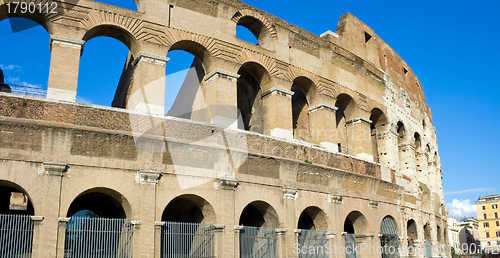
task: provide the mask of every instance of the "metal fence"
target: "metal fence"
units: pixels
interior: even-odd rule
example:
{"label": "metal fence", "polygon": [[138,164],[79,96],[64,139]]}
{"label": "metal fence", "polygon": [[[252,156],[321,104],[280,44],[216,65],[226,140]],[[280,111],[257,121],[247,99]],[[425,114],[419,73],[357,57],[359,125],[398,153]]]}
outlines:
{"label": "metal fence", "polygon": [[348,258],[356,258],[357,256],[356,248],[357,244],[355,234],[345,234],[344,238],[345,242],[345,257]]}
{"label": "metal fence", "polygon": [[22,95],[46,98],[47,94],[47,89],[33,86],[21,85],[9,84],[11,91],[12,94]]}
{"label": "metal fence", "polygon": [[277,258],[277,237],[276,232],[274,228],[257,227],[253,227],[245,226],[240,231],[240,258]]}
{"label": "metal fence", "polygon": [[212,225],[207,224],[191,223],[169,222],[165,222],[165,226],[162,226],[161,243],[161,258],[210,258],[215,257],[214,246],[214,230]]}
{"label": "metal fence", "polygon": [[30,216],[24,215],[6,215],[0,214],[0,258],[26,258],[31,257],[32,248],[33,232],[33,222]]}
{"label": "metal fence", "polygon": [[328,242],[329,242],[326,231],[312,230],[306,230],[302,229],[298,235],[298,242],[300,246],[308,246],[307,251],[311,247],[313,247],[315,251],[314,254],[308,252],[304,253],[300,252],[299,255],[300,258],[328,258],[329,256],[325,247]]}
{"label": "metal fence", "polygon": [[73,217],[68,223],[66,227],[65,248],[65,257],[89,257],[104,258],[111,257],[128,258],[132,257],[132,246],[133,226],[129,220],[123,219],[90,218],[84,217]]}

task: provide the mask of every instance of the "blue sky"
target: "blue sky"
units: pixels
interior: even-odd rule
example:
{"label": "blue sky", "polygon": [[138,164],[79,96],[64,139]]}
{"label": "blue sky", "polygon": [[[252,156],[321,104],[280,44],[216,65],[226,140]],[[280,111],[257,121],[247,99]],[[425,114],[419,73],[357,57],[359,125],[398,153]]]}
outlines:
{"label": "blue sky", "polygon": [[[431,107],[438,138],[439,150],[444,173],[443,186],[446,202],[452,216],[459,217],[476,215],[470,206],[480,195],[500,194],[499,180],[500,176],[495,161],[498,157],[496,147],[500,146],[499,125],[496,112],[500,110],[498,74],[500,53],[496,45],[500,42],[500,34],[495,29],[500,23],[500,1],[488,0],[471,1],[342,1],[320,0],[307,2],[294,0],[246,0],[243,1],[318,35],[328,30],[335,31],[340,16],[349,11],[367,24],[401,56],[410,66],[422,83],[427,103]],[[4,50],[0,56],[0,66],[6,74],[7,83],[43,87],[47,86],[50,59],[49,36],[41,26],[13,34],[10,30],[8,19],[0,22],[0,49]],[[108,38],[96,38],[86,43],[81,61],[78,95],[78,101],[109,106],[126,58],[128,50],[121,42]],[[171,82],[167,102],[172,102],[184,75],[192,60],[191,56],[178,51],[169,53],[170,60],[167,66],[167,74],[176,74],[166,78]],[[133,0],[102,0],[102,2],[136,10]]]}

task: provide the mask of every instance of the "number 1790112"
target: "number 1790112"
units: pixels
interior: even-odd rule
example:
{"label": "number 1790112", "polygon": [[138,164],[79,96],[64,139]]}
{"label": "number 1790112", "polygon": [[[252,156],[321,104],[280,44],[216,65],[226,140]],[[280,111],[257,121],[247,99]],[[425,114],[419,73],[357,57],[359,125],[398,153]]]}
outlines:
{"label": "number 1790112", "polygon": [[57,3],[55,2],[47,2],[43,4],[42,3],[28,2],[18,2],[12,1],[14,2],[9,2],[6,4],[7,8],[7,13],[10,14],[16,14],[20,13],[24,14],[28,13],[32,14],[37,13],[43,14],[41,13],[50,14],[57,14],[56,10],[57,8]]}

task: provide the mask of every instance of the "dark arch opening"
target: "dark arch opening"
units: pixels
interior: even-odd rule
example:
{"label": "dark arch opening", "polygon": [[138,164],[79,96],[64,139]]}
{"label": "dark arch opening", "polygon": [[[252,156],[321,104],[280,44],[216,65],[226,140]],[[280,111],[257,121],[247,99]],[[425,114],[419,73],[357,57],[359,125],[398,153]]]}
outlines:
{"label": "dark arch opening", "polygon": [[324,213],[320,208],[316,207],[307,207],[301,214],[299,218],[298,225],[298,229],[315,230],[325,230],[328,228],[327,224],[327,220],[325,215]]}
{"label": "dark arch opening", "polygon": [[307,141],[310,141],[310,134],[309,111],[309,105],[308,96],[313,86],[313,82],[309,79],[305,77],[300,77],[295,79],[291,88],[291,90],[294,94],[292,97],[292,112],[294,136],[295,139],[299,139]]}
{"label": "dark arch opening", "polygon": [[417,228],[416,223],[414,220],[409,220],[407,223],[407,234],[408,246],[415,246],[415,242],[418,238]]}
{"label": "dark arch opening", "polygon": [[378,136],[378,134],[382,132],[386,126],[388,122],[386,117],[384,113],[379,109],[378,108],[374,108],[371,113],[369,120],[373,121],[370,125],[371,131],[371,135],[372,149],[373,157],[375,162],[379,162],[380,156],[384,154],[379,151]]}
{"label": "dark arch opening", "polygon": [[273,207],[268,204],[264,202],[260,201],[254,201],[246,206],[241,213],[239,221],[239,225],[245,226],[260,227],[276,228],[279,226],[279,222],[277,214]]}
{"label": "dark arch opening", "polygon": [[[50,36],[46,28],[40,25],[45,25],[43,20],[37,19],[37,16],[31,16],[27,15],[31,18],[11,17],[13,18],[0,18],[0,31],[2,31],[2,40],[0,43],[0,48],[4,50],[0,62],[0,70],[4,77],[0,79],[0,91],[2,92],[46,98],[47,93],[48,81],[50,66],[51,54],[49,46],[50,44]],[[2,9],[6,6],[2,4]]]}
{"label": "dark arch opening", "polygon": [[425,241],[429,241],[430,243],[431,239],[431,228],[429,224],[426,224],[424,227],[424,239]]}
{"label": "dark arch opening", "polygon": [[421,137],[419,133],[415,132],[414,135],[414,140],[416,149],[415,149],[417,154],[418,153],[422,152],[422,146]]}
{"label": "dark arch opening", "polygon": [[336,127],[338,143],[337,142],[338,147],[338,151],[344,153],[348,153],[348,139],[347,130],[346,126],[347,126],[346,122],[350,119],[352,119],[352,112],[353,114],[355,104],[353,98],[346,94],[340,94],[337,99],[335,106],[337,107],[336,116]]}
{"label": "dark arch opening", "polygon": [[400,256],[394,252],[390,252],[392,246],[396,251],[399,247],[399,243],[398,232],[396,224],[394,218],[390,216],[386,216],[381,222],[380,231],[380,239],[381,247],[383,247],[382,258],[396,258]]}
{"label": "dark arch opening", "polygon": [[270,79],[267,70],[259,64],[252,62],[243,64],[238,73],[240,77],[237,82],[237,90],[238,106],[243,122],[242,129],[259,133],[263,133],[264,127],[263,129],[264,124],[263,117],[264,113],[262,103],[262,88],[265,88],[266,84],[270,84]]}
{"label": "dark arch opening", "polygon": [[[123,206],[121,202],[115,197],[110,195],[109,193],[105,193],[98,190],[94,188],[93,192],[88,192],[81,195],[74,200],[70,206],[68,210],[67,215],[69,217],[76,215],[80,217],[85,217],[114,218],[125,219],[127,215]],[[120,195],[116,193],[112,195]]]}
{"label": "dark arch opening", "polygon": [[27,193],[23,188],[16,184],[11,182],[5,181],[0,181],[0,214],[9,215],[35,215],[34,208],[32,203]]}
{"label": "dark arch opening", "polygon": [[367,221],[364,215],[358,211],[352,211],[346,218],[344,224],[344,232],[346,232],[350,234],[360,234],[364,233],[367,227]]}
{"label": "dark arch opening", "polygon": [[211,223],[215,223],[216,219],[215,217],[215,213],[211,205],[204,199],[200,197],[193,195],[184,195],[175,198],[167,205],[163,212],[162,217],[162,221],[180,222],[187,223],[203,223],[207,224]]}
{"label": "dark arch opening", "polygon": [[355,231],[354,226],[352,222],[349,218],[347,218],[344,223],[344,232],[347,232],[349,234],[355,234]]}

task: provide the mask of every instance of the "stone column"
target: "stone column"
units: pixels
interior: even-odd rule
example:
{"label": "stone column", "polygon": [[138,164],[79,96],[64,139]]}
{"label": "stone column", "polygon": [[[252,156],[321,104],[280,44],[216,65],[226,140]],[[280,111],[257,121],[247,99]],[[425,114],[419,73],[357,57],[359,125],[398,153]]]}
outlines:
{"label": "stone column", "polygon": [[159,258],[161,257],[161,240],[162,228],[165,224],[165,222],[157,221],[155,223],[155,228],[154,249],[154,256],[152,257]]}
{"label": "stone column", "polygon": [[312,139],[314,143],[318,143],[333,152],[338,152],[338,145],[335,143],[339,140],[336,139],[337,135],[336,130],[336,111],[338,108],[334,106],[324,103],[319,104],[309,108],[310,134]]}
{"label": "stone column", "polygon": [[281,228],[277,228],[279,229],[276,229],[277,238],[278,250],[278,258],[286,258],[287,256],[287,251],[286,253],[287,247],[286,235],[287,229]]}
{"label": "stone column", "polygon": [[[41,210],[37,211],[42,216],[46,218],[58,218],[60,215],[60,206],[59,199],[60,201],[62,180],[64,173],[70,168],[65,164],[59,163],[43,162],[43,170],[41,170],[39,175],[44,177],[44,185],[46,189],[43,203],[41,205]],[[56,250],[60,248],[64,249],[64,227],[62,234],[58,237],[57,233],[60,228],[56,219],[46,219],[39,227],[39,254],[45,257],[54,257],[58,255],[63,258],[63,253],[56,254]],[[62,246],[59,245],[61,240],[62,242]]]}
{"label": "stone column", "polygon": [[377,142],[379,158],[379,163],[397,171],[399,167],[399,163],[398,144],[398,133],[394,130],[390,129],[379,133],[378,138],[378,142]]}
{"label": "stone column", "polygon": [[[156,205],[155,201],[156,189],[161,173],[155,171],[141,170],[136,172],[136,183],[139,184],[138,189],[140,189],[141,195],[141,200],[140,205],[132,216],[141,218],[141,221],[132,220],[132,224],[134,225],[133,240],[134,238],[133,249],[134,257],[153,257],[155,252],[155,228],[152,226],[155,225],[155,209]],[[144,227],[140,225],[144,223]]]}
{"label": "stone column", "polygon": [[[329,231],[326,233],[328,240],[328,244],[330,244],[332,248],[332,254],[331,252],[329,255],[329,257],[332,258],[336,257],[336,251],[333,247],[336,245],[335,238],[337,232],[335,231]],[[326,252],[326,249],[325,250]]]}
{"label": "stone column", "polygon": [[[234,252],[233,254],[235,258],[240,257],[240,233],[243,228],[243,226],[234,226]],[[228,255],[227,257],[232,257]]]}
{"label": "stone column", "polygon": [[211,122],[217,126],[236,129],[238,125],[237,121],[239,113],[238,111],[237,88],[237,80],[240,76],[240,75],[217,69],[216,69],[205,76],[204,80],[205,96],[206,104],[209,110],[209,115]]}
{"label": "stone column", "polygon": [[[297,188],[291,187],[283,187],[283,202],[285,211],[284,226],[293,228],[296,227],[295,208],[295,202],[297,198],[298,194]],[[286,238],[288,245],[286,248],[288,257],[298,257],[293,252],[293,244],[298,243],[298,240],[296,234],[287,234]]]}
{"label": "stone column", "polygon": [[430,180],[428,176],[428,154],[423,152],[420,152],[416,154],[416,171],[417,177],[419,181],[425,184],[429,187]]}
{"label": "stone column", "polygon": [[40,226],[44,218],[43,216],[32,216],[30,217],[33,222],[33,229],[32,252],[31,257],[36,258],[43,258],[42,253],[40,249],[40,243],[43,239],[40,239]]}
{"label": "stone column", "polygon": [[[297,243],[299,243],[299,237],[302,231],[301,229],[295,229],[294,232],[293,237],[294,241],[293,239],[294,244]],[[292,251],[290,255],[289,253],[289,257],[298,258],[300,257],[300,254],[302,246],[299,246],[300,250],[299,249],[299,253],[295,253]],[[295,252],[298,252],[296,251],[298,250],[294,249]]]}
{"label": "stone column", "polygon": [[51,36],[50,49],[51,47],[51,59],[47,94],[47,98],[65,101],[69,101],[73,102],[76,100],[76,96],[78,80],[79,66],[82,47],[85,42],[80,40],[57,36]]}
{"label": "stone column", "polygon": [[[359,252],[357,256],[359,258],[369,258],[374,257],[372,253],[371,255],[369,247],[372,246],[376,248],[376,247],[380,246],[380,242],[379,238],[375,238],[375,234],[356,234],[356,240],[357,244],[356,245],[358,248]],[[362,247],[367,249],[362,249]]]}
{"label": "stone column", "polygon": [[370,126],[372,121],[362,117],[358,117],[347,121],[346,120],[348,139],[348,144],[349,154],[357,157],[364,160],[368,161],[373,162],[373,158],[371,142],[371,131]]}
{"label": "stone column", "polygon": [[71,218],[67,217],[59,217],[58,222],[59,222],[58,226],[57,235],[57,246],[56,257],[59,258],[64,258],[64,249],[65,239],[66,227]]}
{"label": "stone column", "polygon": [[289,140],[293,139],[292,112],[292,104],[291,99],[294,93],[291,91],[277,87],[273,87],[262,94],[263,115],[264,125],[263,131],[265,135],[273,136]]}
{"label": "stone column", "polygon": [[214,251],[215,257],[220,258],[224,257],[224,233],[225,225],[217,224],[215,225],[213,225],[214,233]]}
{"label": "stone column", "polygon": [[435,161],[432,161],[428,162],[428,170],[427,175],[430,180],[429,186],[431,190],[431,192],[436,193],[438,193],[438,188],[439,190],[438,184],[436,180],[436,163]]}
{"label": "stone column", "polygon": [[415,172],[415,144],[411,143],[404,143],[399,145],[400,169],[401,173],[413,179],[416,177]]}
{"label": "stone column", "polygon": [[129,84],[129,94],[127,97],[126,108],[129,110],[133,110],[145,114],[157,115],[162,116],[165,114],[164,109],[165,87],[165,81],[166,65],[169,59],[166,57],[140,52],[134,60],[133,63],[134,71],[130,86]]}

